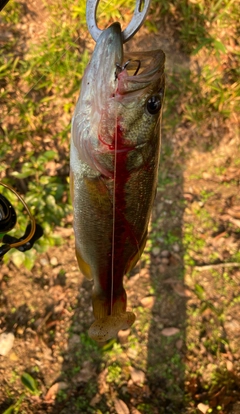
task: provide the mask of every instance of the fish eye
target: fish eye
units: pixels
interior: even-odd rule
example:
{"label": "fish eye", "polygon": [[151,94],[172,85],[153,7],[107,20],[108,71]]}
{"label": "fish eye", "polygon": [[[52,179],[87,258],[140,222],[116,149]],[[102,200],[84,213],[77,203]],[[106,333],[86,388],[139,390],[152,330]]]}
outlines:
{"label": "fish eye", "polygon": [[149,114],[153,115],[158,113],[160,110],[162,106],[162,97],[159,95],[153,95],[147,100],[146,104],[146,108]]}

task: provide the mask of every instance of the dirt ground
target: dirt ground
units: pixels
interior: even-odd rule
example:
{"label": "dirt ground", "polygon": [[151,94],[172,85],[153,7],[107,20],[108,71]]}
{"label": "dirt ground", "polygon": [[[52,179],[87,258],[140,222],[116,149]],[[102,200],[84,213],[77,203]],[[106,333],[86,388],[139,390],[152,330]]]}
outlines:
{"label": "dirt ground", "polygon": [[[8,412],[31,413],[72,414],[79,413],[156,414],[219,413],[240,414],[240,268],[239,257],[240,235],[240,199],[239,138],[237,134],[237,123],[232,119],[222,122],[216,116],[215,123],[206,125],[199,130],[192,128],[186,123],[177,125],[174,135],[163,126],[163,137],[159,184],[150,229],[149,241],[142,259],[131,275],[125,277],[129,308],[133,309],[137,317],[131,331],[121,333],[115,341],[100,346],[88,338],[87,331],[93,320],[91,304],[92,284],[80,275],[74,252],[74,240],[71,214],[65,219],[65,227],[57,227],[54,232],[64,240],[60,246],[52,247],[45,253],[37,255],[35,265],[31,271],[10,262],[0,266],[0,333],[14,333],[13,349],[5,356],[0,356],[0,413],[19,400],[19,406]],[[181,70],[194,66],[195,62],[182,53],[168,32],[147,38],[142,33],[135,42],[135,46],[147,49],[159,47],[165,51],[167,58],[166,73],[177,72],[181,81]],[[25,39],[39,34],[40,23],[38,5],[29,2],[26,19],[32,23],[21,27]],[[24,387],[20,379],[23,372],[27,372],[36,380],[38,392],[31,392]]]}

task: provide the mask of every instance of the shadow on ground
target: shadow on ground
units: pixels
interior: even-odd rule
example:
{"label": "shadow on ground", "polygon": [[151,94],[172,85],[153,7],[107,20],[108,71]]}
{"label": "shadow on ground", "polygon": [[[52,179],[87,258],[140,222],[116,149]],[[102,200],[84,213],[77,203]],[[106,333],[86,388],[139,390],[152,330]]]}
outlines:
{"label": "shadow on ground", "polygon": [[[67,350],[63,352],[64,361],[62,367],[63,376],[59,380],[71,383],[71,391],[63,391],[62,402],[60,396],[50,412],[53,414],[98,412],[107,413],[136,412],[154,414],[184,412],[184,363],[186,312],[186,296],[184,292],[184,279],[182,237],[182,216],[184,211],[182,171],[179,160],[174,157],[173,143],[169,134],[163,133],[163,138],[159,185],[153,215],[153,225],[150,235],[151,247],[146,259],[141,262],[139,274],[137,268],[126,283],[129,296],[129,304],[136,310],[137,320],[127,341],[121,345],[113,341],[100,347],[88,338],[86,333],[91,321],[91,291],[89,282],[83,280],[71,325]],[[187,58],[180,53],[174,56],[174,63],[170,54],[172,46],[166,38],[155,36],[151,42],[147,41],[146,49],[160,48],[167,49],[167,71],[187,69]],[[133,381],[132,369],[144,375],[143,382]],[[126,403],[130,410],[121,408],[121,402]],[[169,122],[165,118],[163,123]]]}

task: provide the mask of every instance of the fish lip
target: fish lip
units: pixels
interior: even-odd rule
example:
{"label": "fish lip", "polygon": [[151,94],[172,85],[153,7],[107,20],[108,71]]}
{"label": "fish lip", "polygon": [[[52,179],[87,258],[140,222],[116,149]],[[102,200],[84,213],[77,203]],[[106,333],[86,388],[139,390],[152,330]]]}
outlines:
{"label": "fish lip", "polygon": [[140,61],[140,69],[136,75],[129,72],[127,67],[122,70],[117,76],[118,82],[117,99],[121,100],[123,96],[124,97],[131,96],[132,100],[134,93],[138,98],[146,89],[152,85],[151,90],[153,90],[161,84],[164,85],[164,74],[165,56],[164,52],[160,49],[151,51],[128,53],[124,55],[124,60],[126,59],[132,61]]}
{"label": "fish lip", "polygon": [[108,37],[113,34],[117,36],[120,36],[122,40],[122,45],[123,43],[122,35],[121,26],[119,22],[113,22],[108,28],[104,30],[103,31],[100,36],[97,42],[97,43],[102,40],[99,39],[102,37]]}
{"label": "fish lip", "polygon": [[97,41],[92,57],[91,62],[91,66],[93,67],[93,71],[99,82],[102,75],[109,83],[109,79],[111,83],[116,80],[115,71],[116,73],[116,64],[122,64],[123,56],[123,40],[122,36],[121,25],[117,22],[115,22],[102,32],[102,33]]}
{"label": "fish lip", "polygon": [[150,70],[150,74],[156,71],[162,71],[164,70],[165,60],[165,53],[160,49],[153,49],[155,50],[147,51],[138,51],[130,53],[131,52],[126,52],[124,55],[124,60],[128,59],[133,61],[136,60],[141,62],[141,65],[137,75],[133,76],[140,77],[141,77],[145,75],[149,75]]}
{"label": "fish lip", "polygon": [[100,113],[102,105],[103,105],[107,98],[112,96],[116,89],[116,64],[122,64],[123,56],[123,41],[120,23],[116,22],[103,31],[98,39],[90,62],[88,66],[86,76],[82,88],[90,98],[94,104],[96,110]]}

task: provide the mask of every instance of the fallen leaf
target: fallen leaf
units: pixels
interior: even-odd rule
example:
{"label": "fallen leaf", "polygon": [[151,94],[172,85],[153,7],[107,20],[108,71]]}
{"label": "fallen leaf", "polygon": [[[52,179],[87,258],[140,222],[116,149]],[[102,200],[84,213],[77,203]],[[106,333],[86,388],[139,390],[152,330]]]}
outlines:
{"label": "fallen leaf", "polygon": [[204,403],[199,403],[197,406],[198,410],[203,414],[206,414],[209,408],[209,405],[203,404]]}
{"label": "fallen leaf", "polygon": [[191,291],[184,286],[183,284],[179,283],[175,283],[173,284],[172,285],[173,289],[179,296],[184,297],[190,297],[191,295]]}
{"label": "fallen leaf", "polygon": [[166,271],[166,266],[165,266],[162,264],[161,263],[158,267],[158,269],[161,275],[162,274]]}
{"label": "fallen leaf", "polygon": [[233,365],[232,361],[228,360],[226,362],[227,369],[228,371],[232,371],[233,369]]}
{"label": "fallen leaf", "polygon": [[9,359],[12,361],[17,361],[19,359],[15,352],[11,352],[9,356]]}
{"label": "fallen leaf", "polygon": [[206,179],[210,179],[211,178],[211,174],[207,172],[203,172],[202,175],[203,178]]}
{"label": "fallen leaf", "polygon": [[0,355],[5,356],[7,355],[12,348],[14,343],[15,338],[13,333],[9,332],[10,333],[5,333],[5,332],[0,335]]}
{"label": "fallen leaf", "polygon": [[161,332],[162,335],[167,337],[172,336],[180,332],[181,331],[177,328],[171,327],[169,328],[164,328]]}
{"label": "fallen leaf", "polygon": [[141,414],[139,410],[135,408],[132,408],[131,413],[132,414]]}
{"label": "fallen leaf", "polygon": [[166,250],[162,250],[164,251],[161,251],[160,256],[163,257],[170,257],[171,254],[170,251]]}
{"label": "fallen leaf", "polygon": [[90,406],[95,407],[95,405],[99,403],[100,402],[102,397],[101,396],[98,392],[91,400],[90,402]]}
{"label": "fallen leaf", "polygon": [[142,268],[139,273],[140,278],[141,277],[145,277],[146,278],[150,277],[149,267],[144,267],[146,268]]}
{"label": "fallen leaf", "polygon": [[54,232],[54,234],[57,234],[63,237],[68,237],[72,235],[73,235],[73,228],[71,227],[67,228],[56,226]]}
{"label": "fallen leaf", "polygon": [[109,391],[109,386],[106,381],[106,377],[108,372],[108,370],[106,367],[98,376],[98,381],[97,379],[98,385],[98,390],[100,394],[104,394]]}
{"label": "fallen leaf", "polygon": [[141,300],[140,302],[143,307],[146,308],[152,308],[154,304],[155,300],[155,297],[153,296],[148,296],[142,299]]}
{"label": "fallen leaf", "polygon": [[130,412],[127,406],[124,401],[123,401],[119,399],[115,399],[114,402],[115,409],[117,413],[118,414],[130,414]]}
{"label": "fallen leaf", "polygon": [[67,389],[68,388],[68,384],[64,382],[59,382],[54,384],[53,384],[48,391],[44,398],[46,401],[53,400],[56,398],[57,393],[61,390]]}
{"label": "fallen leaf", "polygon": [[161,259],[161,264],[165,265],[169,265],[169,258],[165,257],[164,257],[162,258]]}
{"label": "fallen leaf", "polygon": [[153,246],[152,251],[153,256],[158,256],[159,255],[161,251],[159,247],[154,247]]}
{"label": "fallen leaf", "polygon": [[233,218],[233,217],[228,214],[224,214],[220,216],[220,219],[224,221],[229,221],[238,227],[240,227],[240,220],[238,219]]}
{"label": "fallen leaf", "polygon": [[129,329],[125,330],[120,330],[118,333],[118,338],[120,343],[123,344],[124,344],[128,342],[128,338],[131,332],[131,330]]}
{"label": "fallen leaf", "polygon": [[176,342],[176,346],[178,350],[181,350],[183,346],[183,341],[184,340],[180,339]]}
{"label": "fallen leaf", "polygon": [[136,275],[132,277],[127,281],[127,285],[130,287],[134,285],[138,280],[140,276],[138,272]]}
{"label": "fallen leaf", "polygon": [[131,378],[134,384],[135,383],[139,383],[143,384],[145,380],[145,373],[143,371],[132,368],[131,371]]}

